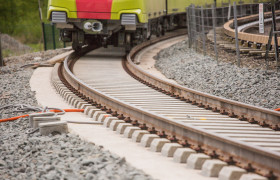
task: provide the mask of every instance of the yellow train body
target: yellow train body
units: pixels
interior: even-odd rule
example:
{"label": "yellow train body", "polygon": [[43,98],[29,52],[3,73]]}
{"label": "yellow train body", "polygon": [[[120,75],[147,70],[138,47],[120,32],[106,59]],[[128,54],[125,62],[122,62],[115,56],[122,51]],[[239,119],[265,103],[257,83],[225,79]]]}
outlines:
{"label": "yellow train body", "polygon": [[[167,11],[167,14],[171,14],[182,13],[186,11],[186,7],[192,4],[196,6],[206,6],[212,4],[214,4],[214,0],[110,0],[112,1],[102,0],[106,3],[111,3],[111,8],[110,12],[105,12],[110,14],[110,19],[115,20],[120,20],[122,14],[129,13],[133,13],[137,15],[139,22],[144,23],[148,22],[149,19],[155,18],[164,15],[165,11]],[[51,13],[55,11],[62,11],[67,13],[67,18],[79,18],[78,15],[79,9],[77,9],[77,1],[82,1],[82,3],[86,3],[91,0],[49,0],[48,9],[48,19],[51,19]],[[225,4],[228,4],[228,1],[224,0],[216,0],[217,7],[221,7]],[[249,4],[253,2],[250,0],[245,0],[241,1],[235,1],[239,4]],[[268,0],[265,0],[261,2],[268,2]],[[231,1],[232,5],[234,1]]]}
{"label": "yellow train body", "polygon": [[[171,29],[173,25],[182,26],[186,25],[186,8],[193,4],[196,6],[208,7],[214,4],[214,0],[48,0],[48,11],[47,15],[49,20],[56,24],[58,28],[62,29],[61,38],[64,41],[72,41],[80,46],[86,40],[92,38],[87,35],[94,35],[95,39],[95,42],[103,41],[107,42],[118,41],[118,44],[124,44],[128,41],[142,41],[154,34],[158,35],[163,34],[166,30]],[[216,3],[217,7],[228,6],[228,0],[217,0]],[[252,0],[245,0],[241,1],[237,0],[237,5],[242,4],[248,4],[252,3]],[[235,1],[230,1],[231,5]],[[265,0],[261,2],[269,1],[270,0]],[[129,38],[130,34],[133,38]]]}

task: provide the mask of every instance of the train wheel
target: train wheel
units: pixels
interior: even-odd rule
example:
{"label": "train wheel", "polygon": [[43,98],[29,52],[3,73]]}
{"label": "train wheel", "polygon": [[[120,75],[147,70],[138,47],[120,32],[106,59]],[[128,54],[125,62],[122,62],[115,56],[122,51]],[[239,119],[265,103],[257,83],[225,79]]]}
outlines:
{"label": "train wheel", "polygon": [[132,43],[131,34],[130,33],[126,33],[125,42],[125,48],[126,52],[129,52],[130,51],[132,47]]}
{"label": "train wheel", "polygon": [[73,31],[75,32],[72,32],[72,49],[76,51],[80,51],[82,49],[82,45],[79,40],[80,36],[79,38],[79,33],[77,31]]}
{"label": "train wheel", "polygon": [[159,37],[163,34],[162,33],[163,29],[161,24],[158,24],[158,27],[156,32],[156,36]]}
{"label": "train wheel", "polygon": [[165,35],[166,31],[167,32],[169,24],[168,26],[168,20],[166,19],[164,19],[162,33],[162,35]]}
{"label": "train wheel", "polygon": [[76,51],[80,51],[82,48],[82,46],[74,42],[72,44],[72,49]]}

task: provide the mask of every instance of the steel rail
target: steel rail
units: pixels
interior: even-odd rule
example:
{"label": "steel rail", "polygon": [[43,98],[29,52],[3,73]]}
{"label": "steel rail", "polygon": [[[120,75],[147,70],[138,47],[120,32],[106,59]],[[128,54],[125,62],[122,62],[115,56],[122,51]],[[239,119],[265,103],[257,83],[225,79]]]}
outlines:
{"label": "steel rail", "polygon": [[[70,55],[64,63],[63,73],[64,77],[75,89],[80,91],[85,96],[117,112],[134,120],[138,120],[152,126],[165,131],[167,134],[174,135],[179,138],[186,140],[191,144],[199,146],[207,152],[213,151],[223,159],[232,158],[238,163],[245,164],[252,164],[254,168],[259,169],[264,175],[270,171],[273,171],[275,175],[280,176],[280,153],[262,149],[260,147],[249,145],[243,142],[224,137],[220,137],[220,135],[216,133],[208,132],[200,128],[173,120],[168,118],[124,102],[111,96],[109,96],[83,82],[74,75],[69,68],[68,65],[71,61]],[[150,74],[142,71],[131,61],[131,57],[141,49],[157,42],[170,38],[175,37],[175,35],[169,35],[171,36],[166,36],[146,42],[132,49],[131,53],[127,56],[128,60],[127,62],[129,70],[134,73],[157,86],[175,93],[181,96],[185,96],[188,98],[192,98],[199,97],[201,102],[208,102],[205,104],[218,104],[218,107],[232,107],[237,108],[237,102],[219,98],[209,95],[203,96],[203,93],[197,92],[193,90],[169,83],[154,77]],[[265,109],[261,109],[266,112],[268,111],[274,114],[274,112]],[[244,106],[249,110],[248,105],[242,104]],[[146,75],[141,75],[142,72]],[[278,117],[279,119],[279,113],[277,113]]]}
{"label": "steel rail", "polygon": [[247,119],[252,121],[256,121],[263,125],[269,125],[274,128],[275,126],[280,127],[280,112],[275,111],[250,105],[227,99],[219,97],[198,91],[179,85],[174,84],[156,77],[149,73],[144,71],[132,62],[132,57],[140,50],[144,47],[154,43],[153,41],[148,41],[136,47],[128,54],[127,59],[128,61],[127,66],[131,72],[138,77],[143,80],[147,82],[156,86],[157,87],[169,92],[173,93],[178,96],[187,99],[190,101],[200,104],[203,106],[219,110],[228,114],[233,114],[243,120]]}
{"label": "steel rail", "polygon": [[[245,40],[243,41],[253,42],[261,44],[267,44],[269,39],[269,36],[265,35],[254,34],[243,32],[239,32],[238,35],[239,40]],[[234,25],[234,20],[231,20],[224,24],[224,33],[229,36],[233,38],[235,37],[235,29],[231,27],[235,26]],[[246,23],[258,20],[259,16],[258,13],[257,15],[253,15],[245,17],[239,18],[237,20],[240,25],[242,24],[246,24]],[[269,13],[265,13],[265,18],[268,18],[272,16],[270,11]],[[280,15],[280,11],[278,11],[277,10],[276,15]],[[280,43],[280,38],[278,38],[278,42]],[[274,39],[272,42],[272,45],[274,45]]]}

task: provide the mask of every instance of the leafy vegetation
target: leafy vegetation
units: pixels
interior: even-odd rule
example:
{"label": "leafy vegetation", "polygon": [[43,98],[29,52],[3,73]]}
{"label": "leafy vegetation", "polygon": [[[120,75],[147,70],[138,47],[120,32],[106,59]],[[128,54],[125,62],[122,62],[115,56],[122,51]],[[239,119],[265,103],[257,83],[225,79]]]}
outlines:
{"label": "leafy vegetation", "polygon": [[[42,31],[40,17],[39,18],[38,0],[0,0],[0,32],[8,34],[14,37],[20,41],[25,44],[37,44],[42,42]],[[39,0],[41,4],[44,20],[45,20],[47,8],[47,0]]]}

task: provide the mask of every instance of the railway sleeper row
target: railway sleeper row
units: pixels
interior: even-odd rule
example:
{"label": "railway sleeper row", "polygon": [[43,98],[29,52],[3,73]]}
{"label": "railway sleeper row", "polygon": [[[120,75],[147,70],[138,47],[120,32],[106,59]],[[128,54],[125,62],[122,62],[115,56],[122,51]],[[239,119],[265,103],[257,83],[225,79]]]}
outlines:
{"label": "railway sleeper row", "polygon": [[201,174],[208,177],[217,177],[220,179],[229,179],[227,180],[236,179],[245,180],[252,179],[265,180],[267,179],[272,180],[277,179],[272,170],[264,174],[264,172],[255,168],[251,163],[246,164],[236,161],[233,156],[226,156],[222,154],[218,154],[215,150],[208,149],[194,142],[183,139],[179,139],[173,135],[169,135],[163,130],[158,129],[154,126],[150,126],[143,122],[137,120],[133,120],[129,117],[125,117],[117,112],[87,97],[75,89],[62,78],[64,77],[58,75],[59,64],[56,64],[52,74],[52,82],[54,87],[61,96],[69,103],[73,106],[79,109],[85,109],[84,112],[87,116],[98,122],[103,124],[103,126],[109,128],[113,131],[115,131],[119,134],[123,134],[124,137],[131,138],[135,143],[140,143],[142,147],[149,148],[150,151],[160,153],[166,157],[173,157],[173,161],[179,163],[185,163],[186,167],[194,169],[201,170]]}
{"label": "railway sleeper row", "polygon": [[[102,108],[104,112],[112,113],[111,115],[123,117],[126,123],[132,120],[132,124],[140,126],[140,128],[147,129],[157,133],[161,137],[166,137],[173,142],[175,142],[185,147],[190,147],[195,149],[199,152],[207,153],[213,157],[217,157],[226,161],[230,164],[234,164],[247,169],[250,171],[254,171],[262,175],[266,175],[272,179],[279,175],[278,168],[278,161],[274,161],[279,157],[270,151],[266,152],[270,155],[261,156],[259,155],[264,153],[265,149],[260,151],[251,146],[243,145],[237,147],[235,142],[230,142],[223,138],[214,138],[210,132],[209,136],[202,135],[190,128],[185,129],[179,125],[171,125],[160,117],[155,117],[155,119],[149,118],[153,114],[139,112],[130,107],[127,109],[122,109],[127,105],[121,104],[117,104],[117,102],[109,100],[103,95],[99,97],[98,93],[94,89],[92,93],[89,88],[82,82],[76,81],[74,76],[69,70],[65,70],[67,73],[66,78],[73,84],[71,85],[64,82],[66,86],[70,89],[77,95],[88,103],[99,108]],[[158,41],[154,40],[150,42],[145,42],[142,46],[138,46],[138,50],[143,48]],[[130,114],[126,113],[129,111],[139,114],[137,116],[132,115],[137,118],[131,118]],[[218,143],[216,148],[212,143],[212,145],[205,143],[206,141]],[[94,100],[84,95],[87,94],[92,94],[95,100]],[[132,50],[133,54],[137,52],[137,48]],[[243,152],[249,156],[242,156]],[[260,161],[257,164],[254,160]],[[108,102],[110,105],[106,107]],[[222,149],[217,149],[218,146]],[[61,72],[60,76],[63,76]],[[162,122],[158,120],[164,120]],[[255,157],[259,157],[256,160]]]}
{"label": "railway sleeper row", "polygon": [[208,104],[206,105],[202,102],[197,102],[197,100],[190,97],[181,96],[172,92],[163,89],[152,84],[151,83],[140,78],[135,75],[126,67],[125,62],[124,63],[124,67],[129,74],[135,79],[153,89],[160,92],[175,98],[185,102],[193,105],[197,105],[199,107],[203,108],[207,110],[211,110],[214,112],[220,113],[220,114],[224,115],[228,115],[228,116],[233,118],[237,118],[242,121],[247,121],[252,124],[258,124],[263,127],[268,127],[276,131],[280,131],[280,128],[278,124],[273,124],[269,122],[264,121],[256,120],[253,118],[246,118],[245,115],[241,115],[239,116],[237,115],[233,112],[228,112],[228,111],[224,109],[220,109],[217,107],[216,106],[212,107]]}
{"label": "railway sleeper row", "polygon": [[[242,121],[246,121],[252,124],[258,124],[263,127],[267,127],[279,132],[280,128],[279,115],[274,116],[274,114],[270,117],[266,115],[261,115],[257,116],[253,113],[251,111],[249,116],[247,112],[254,108],[252,108],[245,110],[245,109],[240,112],[236,112],[232,110],[235,102],[227,103],[222,102],[218,104],[211,102],[212,98],[209,99],[199,95],[190,91],[186,91],[168,84],[164,82],[159,81],[148,75],[141,74],[140,70],[133,67],[132,62],[123,61],[123,66],[124,68],[130,76],[142,83],[158,91],[176,98],[191,104],[209,110],[220,113],[223,115],[227,115],[230,117],[237,118]],[[154,44],[155,42],[147,42],[133,49],[128,56],[127,58],[134,62],[134,54],[141,50],[145,45],[150,44]],[[166,39],[171,38],[166,36],[160,39]],[[132,73],[132,71],[139,73]]]}

